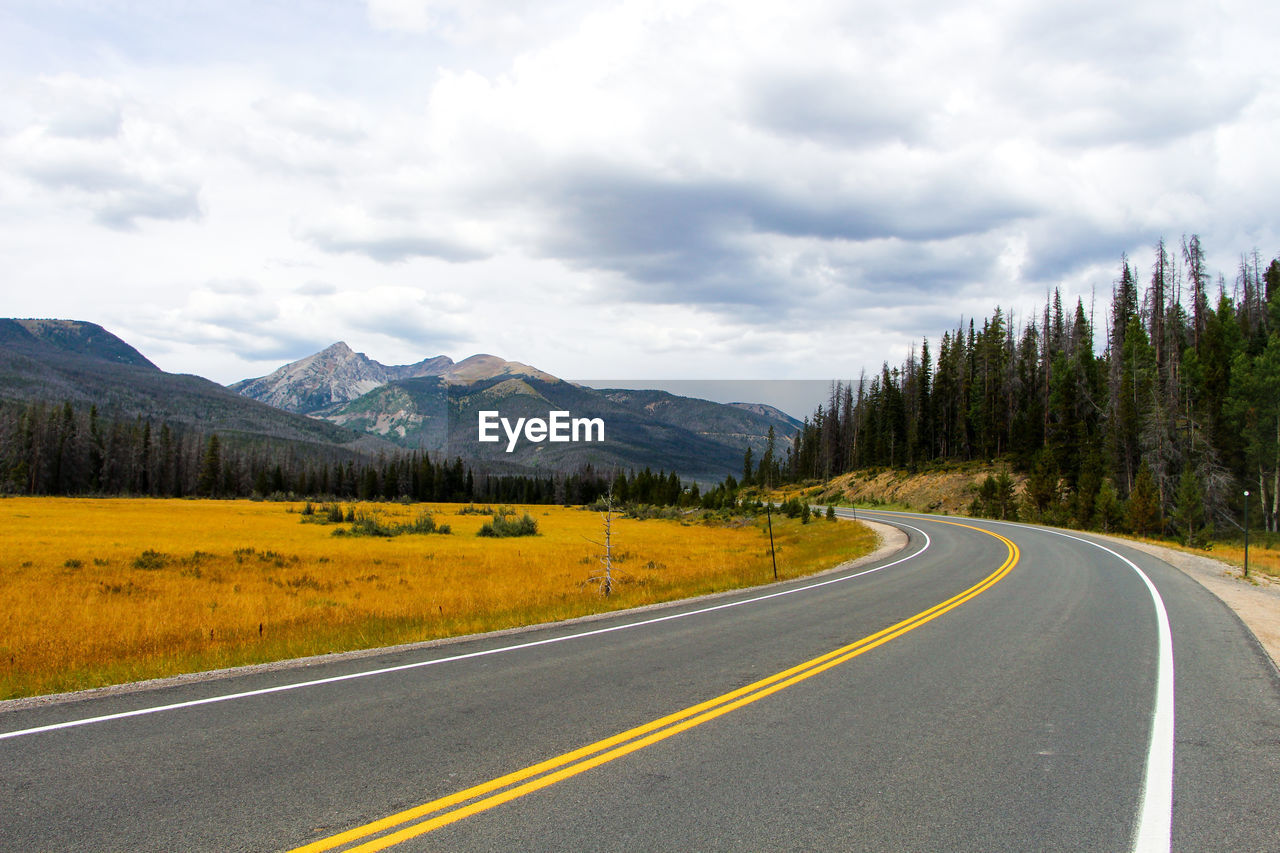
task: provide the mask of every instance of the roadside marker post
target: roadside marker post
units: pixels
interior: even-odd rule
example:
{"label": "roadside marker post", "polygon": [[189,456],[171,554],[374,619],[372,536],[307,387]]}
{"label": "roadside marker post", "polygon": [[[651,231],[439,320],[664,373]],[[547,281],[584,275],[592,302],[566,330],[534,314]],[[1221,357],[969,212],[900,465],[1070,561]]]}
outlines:
{"label": "roadside marker post", "polygon": [[1249,523],[1248,501],[1250,494],[1250,490],[1244,490],[1244,570],[1243,574],[1246,579],[1249,577]]}
{"label": "roadside marker post", "polygon": [[[766,474],[766,482],[764,487],[766,500],[767,523],[770,541],[770,550],[773,572],[773,578],[776,582],[778,575],[776,557],[776,552],[772,527],[772,495],[771,472]],[[770,445],[770,449],[767,455],[770,459],[772,452],[772,445]]]}

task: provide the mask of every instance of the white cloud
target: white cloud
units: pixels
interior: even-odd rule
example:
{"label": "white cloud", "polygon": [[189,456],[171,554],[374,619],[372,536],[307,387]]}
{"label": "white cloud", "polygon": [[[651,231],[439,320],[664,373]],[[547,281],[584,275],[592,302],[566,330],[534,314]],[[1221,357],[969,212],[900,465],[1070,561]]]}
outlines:
{"label": "white cloud", "polygon": [[85,79],[72,75],[62,74],[39,81],[38,107],[42,122],[51,136],[78,139],[102,139],[116,136],[122,128],[125,97],[119,87],[106,81]]}
{"label": "white cloud", "polygon": [[309,281],[295,288],[295,292],[301,295],[310,296],[331,296],[341,291],[338,285],[329,282],[315,281]]}
{"label": "white cloud", "polygon": [[[152,321],[130,327],[193,371],[250,371],[345,337],[385,362],[484,349],[570,375],[607,358],[616,375],[689,372],[784,375],[833,358],[840,376],[902,356],[908,342],[999,304],[1024,306],[1062,283],[1070,298],[1108,292],[1121,251],[1144,263],[1154,241],[1197,231],[1228,274],[1239,251],[1280,249],[1271,214],[1280,172],[1266,142],[1280,132],[1280,74],[1268,59],[1278,14],[1269,4],[1244,2],[1225,12],[1203,3],[909,3],[545,2],[372,0],[350,11],[262,13],[231,2],[195,34],[175,11],[121,9],[122,19],[89,34],[68,23],[37,51],[10,50],[0,109],[0,241],[26,313],[129,314],[101,294],[143,302]],[[70,15],[54,9],[41,23],[48,28]]]}
{"label": "white cloud", "polygon": [[167,220],[198,219],[201,215],[199,175],[167,117],[155,118],[127,103],[115,86],[99,81],[63,76],[39,81],[32,94],[42,116],[4,141],[3,148],[14,171],[46,192],[52,201],[72,210],[88,208],[97,223],[121,230],[134,229],[140,219]]}
{"label": "white cloud", "polygon": [[407,30],[413,32],[426,32],[432,20],[430,10],[432,3],[428,0],[367,0],[368,14],[372,24],[380,29]]}
{"label": "white cloud", "polygon": [[362,254],[382,263],[397,263],[420,257],[440,259],[453,262],[462,262],[482,259],[491,253],[483,245],[483,227],[469,228],[467,222],[451,222],[445,217],[439,217],[435,223],[414,217],[385,216],[376,218],[360,208],[345,207],[322,214],[314,220],[300,225],[297,230],[298,236],[327,252]]}
{"label": "white cloud", "polygon": [[474,49],[481,46],[508,56],[542,42],[576,23],[584,14],[598,4],[592,0],[458,0],[365,0],[368,21],[375,29],[414,36],[432,35]]}

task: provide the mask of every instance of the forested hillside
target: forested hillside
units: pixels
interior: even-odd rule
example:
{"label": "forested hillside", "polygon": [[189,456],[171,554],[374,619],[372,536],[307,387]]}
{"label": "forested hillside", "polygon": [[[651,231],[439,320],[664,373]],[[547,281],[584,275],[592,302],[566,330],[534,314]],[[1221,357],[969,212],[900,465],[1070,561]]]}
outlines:
{"label": "forested hillside", "polygon": [[116,419],[100,416],[95,406],[86,411],[70,405],[0,403],[0,495],[121,495],[163,497],[256,497],[373,500],[590,504],[612,490],[620,503],[721,507],[723,495],[712,491],[704,500],[696,484],[685,485],[674,472],[622,471],[584,466],[573,472],[505,472],[419,451],[372,454],[335,446],[310,445],[243,434],[208,432],[183,424],[137,418]]}
{"label": "forested hillside", "polygon": [[[944,333],[935,350],[927,339],[899,366],[883,365],[879,374],[852,385],[836,384],[829,403],[808,420],[776,474],[793,479],[827,478],[848,471],[877,467],[908,469],[961,460],[1001,461],[1028,475],[1026,492],[1016,509],[1034,519],[1086,528],[1129,529],[1138,533],[1174,532],[1191,538],[1210,525],[1225,531],[1238,524],[1246,488],[1257,520],[1275,532],[1280,488],[1280,258],[1266,264],[1256,251],[1241,257],[1233,280],[1210,276],[1199,237],[1192,236],[1173,249],[1162,240],[1155,246],[1148,274],[1122,256],[1108,316],[1094,318],[1081,301],[1065,307],[1058,292],[1035,316],[1014,320],[997,307],[991,316]],[[975,512],[1010,514],[1009,483],[992,480],[975,499]]]}

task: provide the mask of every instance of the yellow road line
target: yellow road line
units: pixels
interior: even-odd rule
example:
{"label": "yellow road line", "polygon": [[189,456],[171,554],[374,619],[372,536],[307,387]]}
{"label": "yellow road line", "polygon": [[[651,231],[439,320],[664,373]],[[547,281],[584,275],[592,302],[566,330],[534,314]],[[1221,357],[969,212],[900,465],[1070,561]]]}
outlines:
{"label": "yellow road line", "polygon": [[1009,550],[1005,562],[982,581],[941,603],[867,637],[733,691],[564,754],[458,792],[294,849],[289,853],[319,853],[360,841],[438,812],[436,816],[348,849],[345,853],[368,853],[379,851],[541,789],[631,753],[762,699],[869,651],[969,601],[1007,575],[1017,563],[1020,553],[1013,541],[993,532],[961,523],[936,520],[940,523],[976,530],[1001,540]]}

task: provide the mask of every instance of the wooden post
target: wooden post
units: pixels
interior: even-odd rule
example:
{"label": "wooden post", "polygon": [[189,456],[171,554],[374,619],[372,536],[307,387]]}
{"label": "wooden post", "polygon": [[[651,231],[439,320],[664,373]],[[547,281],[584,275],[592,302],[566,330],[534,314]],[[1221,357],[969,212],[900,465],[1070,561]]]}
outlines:
{"label": "wooden post", "polygon": [[605,554],[602,560],[605,571],[603,586],[603,593],[606,597],[610,595],[612,586],[611,573],[611,533],[612,511],[612,491],[610,490],[607,497],[606,511],[603,515],[604,519],[605,547]]}

